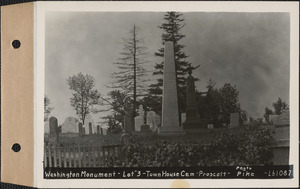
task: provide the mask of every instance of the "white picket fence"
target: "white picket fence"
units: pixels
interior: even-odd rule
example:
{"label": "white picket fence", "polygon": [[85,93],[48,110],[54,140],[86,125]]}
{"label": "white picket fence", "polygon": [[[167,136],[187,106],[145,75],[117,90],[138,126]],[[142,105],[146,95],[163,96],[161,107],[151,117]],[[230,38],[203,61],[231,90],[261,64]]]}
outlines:
{"label": "white picket fence", "polygon": [[112,167],[121,164],[122,160],[122,145],[113,145],[103,146],[100,144],[91,143],[79,144],[81,143],[74,144],[66,143],[55,145],[49,143],[44,145],[44,167],[71,167],[69,168],[76,167]]}

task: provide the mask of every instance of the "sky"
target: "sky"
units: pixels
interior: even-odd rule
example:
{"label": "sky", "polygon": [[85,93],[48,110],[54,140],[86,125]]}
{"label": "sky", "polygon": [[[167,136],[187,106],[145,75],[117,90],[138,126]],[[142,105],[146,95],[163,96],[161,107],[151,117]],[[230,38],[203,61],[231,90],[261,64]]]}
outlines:
{"label": "sky", "polygon": [[[230,83],[238,88],[241,108],[247,111],[251,117],[262,117],[266,106],[270,107],[280,97],[289,104],[290,53],[290,19],[288,13],[234,13],[184,12],[183,16],[185,25],[180,32],[187,36],[180,41],[185,45],[184,51],[190,57],[186,59],[195,66],[202,65],[192,74],[200,79],[196,84],[197,91],[205,91],[209,79],[215,80],[217,89],[226,83]],[[50,114],[57,117],[59,124],[63,123],[67,116],[77,116],[70,104],[71,92],[66,82],[67,78],[80,72],[92,75],[95,79],[95,88],[105,97],[111,89],[107,87],[112,81],[111,74],[117,71],[117,67],[112,63],[117,61],[123,48],[123,40],[129,37],[129,31],[135,25],[140,28],[138,35],[144,39],[144,44],[148,53],[145,58],[149,61],[145,67],[149,73],[148,78],[151,80],[144,84],[155,83],[157,78],[152,76],[155,64],[161,62],[161,58],[153,56],[157,49],[162,47],[161,40],[162,30],[157,27],[163,23],[164,12],[47,12],[45,20],[46,25],[45,40],[45,94],[50,98],[50,106],[55,108]],[[91,115],[96,122],[100,120],[101,114]]]}

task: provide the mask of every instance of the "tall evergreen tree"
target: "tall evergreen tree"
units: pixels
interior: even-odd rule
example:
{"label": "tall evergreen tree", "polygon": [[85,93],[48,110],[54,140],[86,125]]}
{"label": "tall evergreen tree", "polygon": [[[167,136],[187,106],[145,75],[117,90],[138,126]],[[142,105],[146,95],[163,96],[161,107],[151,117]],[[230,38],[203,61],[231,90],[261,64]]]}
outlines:
{"label": "tall evergreen tree", "polygon": [[[179,42],[186,36],[180,32],[184,25],[184,20],[182,17],[183,14],[178,12],[166,12],[163,19],[165,21],[158,27],[163,30],[162,39],[162,45],[164,45],[166,41],[172,41],[174,45],[175,60],[177,80],[177,92],[179,104],[179,108],[180,112],[185,112],[186,100],[185,98],[186,94],[185,88],[186,90],[186,76],[189,68],[193,70],[198,67],[193,67],[191,63],[186,60],[187,56],[184,51],[184,45]],[[150,94],[161,97],[162,93],[163,79],[160,77],[157,81],[157,83],[150,85]],[[164,60],[163,62],[155,64],[155,71],[152,73],[155,75],[163,75]],[[155,54],[155,56],[164,58],[164,47],[161,46]]]}

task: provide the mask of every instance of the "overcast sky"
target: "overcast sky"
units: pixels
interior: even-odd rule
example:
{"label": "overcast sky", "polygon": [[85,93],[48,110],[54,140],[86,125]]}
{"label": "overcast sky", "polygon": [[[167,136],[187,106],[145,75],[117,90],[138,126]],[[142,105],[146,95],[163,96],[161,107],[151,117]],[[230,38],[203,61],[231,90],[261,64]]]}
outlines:
{"label": "overcast sky", "polygon": [[[213,79],[216,83],[216,87],[221,87],[226,81],[236,86],[240,93],[240,101],[242,108],[254,117],[262,117],[266,106],[271,107],[273,102],[280,97],[289,104],[289,69],[290,59],[289,54],[290,22],[288,13],[208,13],[184,13],[185,25],[181,32],[187,36],[181,42],[186,46],[185,51],[188,56],[188,60],[194,65],[201,64],[201,67],[192,74],[201,80],[196,83],[198,91],[205,91],[208,79]],[[154,69],[155,63],[162,62],[160,58],[154,56],[154,52],[161,47],[161,38],[162,30],[157,27],[163,22],[163,13],[118,13],[58,12],[48,12],[46,16],[46,35],[45,80],[45,94],[50,98],[51,106],[55,108],[50,114],[57,117],[60,125],[68,115],[76,117],[75,111],[70,105],[71,92],[66,83],[66,78],[80,72],[94,76],[96,83],[96,87],[104,97],[111,90],[105,86],[111,83],[111,73],[116,71],[116,67],[113,63],[120,57],[120,53],[123,47],[123,39],[129,37],[129,31],[135,23],[140,29],[139,34],[144,40],[144,44],[148,50],[147,58],[149,62],[146,68],[151,73]],[[93,115],[96,122],[100,115]],[[151,82],[156,82],[155,78],[151,77]]]}

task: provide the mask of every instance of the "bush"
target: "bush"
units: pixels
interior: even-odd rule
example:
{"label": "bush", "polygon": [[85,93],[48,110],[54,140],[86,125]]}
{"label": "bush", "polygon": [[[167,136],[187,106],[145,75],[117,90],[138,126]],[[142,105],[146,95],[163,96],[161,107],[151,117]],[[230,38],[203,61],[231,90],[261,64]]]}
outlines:
{"label": "bush", "polygon": [[122,166],[127,167],[177,167],[212,166],[228,166],[245,165],[243,166],[252,165],[266,165],[272,156],[272,152],[268,145],[272,138],[270,131],[259,126],[252,128],[246,128],[241,132],[236,134],[232,134],[228,132],[223,132],[218,135],[214,135],[209,142],[201,142],[198,135],[185,135],[186,141],[174,140],[174,137],[165,137],[161,138],[153,136],[151,144],[143,138],[133,137],[129,145],[123,147],[123,152],[125,156]]}

